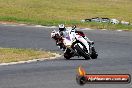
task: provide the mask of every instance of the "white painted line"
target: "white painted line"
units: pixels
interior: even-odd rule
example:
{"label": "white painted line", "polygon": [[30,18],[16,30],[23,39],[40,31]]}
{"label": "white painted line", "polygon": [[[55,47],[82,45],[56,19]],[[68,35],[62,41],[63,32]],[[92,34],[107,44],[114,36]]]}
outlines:
{"label": "white painted line", "polygon": [[124,30],[117,30],[118,32],[122,32]]}
{"label": "white painted line", "polygon": [[93,30],[95,29],[88,28],[84,28],[87,30]]}
{"label": "white painted line", "polygon": [[84,29],[78,29],[81,30],[87,30],[83,28]]}
{"label": "white painted line", "polygon": [[36,25],[33,27],[45,27],[41,25],[40,25]]}
{"label": "white painted line", "polygon": [[11,24],[11,25],[10,24],[6,26],[17,26],[19,25],[17,25]]}
{"label": "white painted line", "polygon": [[6,24],[8,23],[1,23],[5,25]]}
{"label": "white painted line", "polygon": [[25,26],[27,24],[18,24],[21,26]]}
{"label": "white painted line", "polygon": [[40,25],[36,25],[34,26],[30,26],[33,27],[38,27],[49,28],[58,28],[55,26],[44,26]]}
{"label": "white painted line", "polygon": [[59,28],[56,26],[51,26],[51,28]]}
{"label": "white painted line", "polygon": [[[4,25],[2,26],[18,26],[31,27],[36,27],[49,28],[59,28],[56,26],[46,26],[38,25],[34,25],[22,24],[12,24],[4,23],[0,23]],[[78,30],[95,30],[97,29],[85,28],[75,28]],[[122,32],[124,30],[116,30],[114,31]],[[104,31],[108,29],[102,29],[100,30],[104,30]]]}
{"label": "white painted line", "polygon": [[17,26],[19,25],[9,24],[5,24],[2,26]]}
{"label": "white painted line", "polygon": [[86,28],[84,28],[82,29],[79,30],[93,30],[95,29]]}
{"label": "white painted line", "polygon": [[108,30],[106,29],[101,29],[104,30]]}

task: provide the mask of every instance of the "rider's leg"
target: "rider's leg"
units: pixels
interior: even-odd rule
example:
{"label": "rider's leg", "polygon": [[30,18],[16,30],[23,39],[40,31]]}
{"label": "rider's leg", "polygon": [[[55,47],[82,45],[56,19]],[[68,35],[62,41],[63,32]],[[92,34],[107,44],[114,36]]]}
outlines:
{"label": "rider's leg", "polygon": [[83,38],[84,36],[84,40],[85,38],[88,43],[93,44],[93,41],[92,41],[87,37],[85,35],[82,31],[76,31],[76,33],[80,33]]}

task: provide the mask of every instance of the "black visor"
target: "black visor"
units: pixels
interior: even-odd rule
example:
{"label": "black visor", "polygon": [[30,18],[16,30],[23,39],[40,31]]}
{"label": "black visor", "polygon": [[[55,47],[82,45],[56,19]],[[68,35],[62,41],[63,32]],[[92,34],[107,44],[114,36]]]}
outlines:
{"label": "black visor", "polygon": [[64,28],[59,28],[60,31],[64,31]]}

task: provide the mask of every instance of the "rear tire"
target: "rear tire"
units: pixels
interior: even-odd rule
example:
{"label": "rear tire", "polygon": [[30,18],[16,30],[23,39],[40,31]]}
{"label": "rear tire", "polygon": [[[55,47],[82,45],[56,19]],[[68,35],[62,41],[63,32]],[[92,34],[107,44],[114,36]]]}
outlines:
{"label": "rear tire", "polygon": [[90,59],[90,56],[88,54],[87,55],[83,49],[82,51],[82,49],[78,44],[74,46],[76,47],[75,48],[79,54],[85,58],[86,60]]}

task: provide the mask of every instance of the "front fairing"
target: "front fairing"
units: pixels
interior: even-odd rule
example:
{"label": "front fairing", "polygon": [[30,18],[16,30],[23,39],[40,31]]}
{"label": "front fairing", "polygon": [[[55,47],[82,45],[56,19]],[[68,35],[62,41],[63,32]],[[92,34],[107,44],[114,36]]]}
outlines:
{"label": "front fairing", "polygon": [[70,47],[75,40],[75,33],[74,33],[70,31],[66,31],[64,34],[64,39],[63,37],[64,43],[64,45]]}

